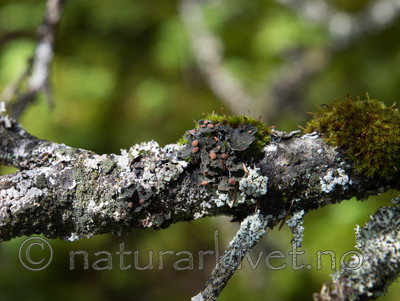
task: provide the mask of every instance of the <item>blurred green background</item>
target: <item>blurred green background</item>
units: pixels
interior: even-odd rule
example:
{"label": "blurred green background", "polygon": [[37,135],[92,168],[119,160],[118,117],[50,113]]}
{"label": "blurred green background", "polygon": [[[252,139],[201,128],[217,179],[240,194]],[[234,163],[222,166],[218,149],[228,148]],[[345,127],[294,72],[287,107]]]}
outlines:
{"label": "blurred green background", "polygon": [[[142,141],[156,140],[161,145],[177,141],[184,131],[193,127],[192,118],[200,120],[202,112],[220,111],[223,106],[226,112],[246,114],[248,110],[239,112],[211,86],[201,71],[204,66],[199,65],[190,32],[191,28],[183,22],[181,6],[184,1],[140,0],[71,0],[66,3],[57,35],[52,73],[55,108],[51,110],[42,96],[26,110],[20,121],[29,132],[41,138],[102,153],[116,153]],[[399,99],[400,74],[400,23],[395,10],[387,9],[389,0],[352,1],[330,0],[306,7],[294,7],[290,0],[221,0],[200,2],[204,24],[219,42],[222,59],[219,66],[234,79],[251,100],[248,105],[253,116],[261,115],[269,125],[275,124],[279,130],[295,130],[309,118],[307,112],[315,110],[315,104],[331,103],[332,99],[349,95],[363,97],[366,93],[389,104]],[[202,288],[215,262],[212,255],[204,256],[204,268],[199,268],[199,251],[214,250],[214,231],[219,230],[220,253],[238,229],[238,223],[230,223],[227,216],[174,225],[163,231],[140,230],[123,237],[103,235],[86,240],[71,242],[49,240],[54,252],[53,261],[46,270],[34,272],[24,268],[18,260],[18,250],[25,237],[0,244],[0,300],[188,300]],[[263,252],[258,268],[254,271],[246,261],[242,269],[235,274],[222,293],[220,300],[311,300],[313,292],[318,292],[331,273],[329,260],[323,260],[322,270],[311,269],[270,271],[264,262],[267,253],[277,250],[287,253],[290,249],[291,232],[285,226],[282,231],[272,230],[253,251],[253,261]],[[337,267],[341,255],[354,248],[354,228],[356,224],[363,225],[376,208],[388,204],[395,192],[389,192],[379,197],[372,197],[363,203],[352,200],[312,212],[305,217],[304,255],[299,258],[299,263],[315,265],[317,251],[335,251]],[[0,0],[0,93],[23,72],[36,44],[36,30],[42,19],[45,4],[44,0]],[[166,255],[163,269],[159,269],[158,252],[167,250],[192,252],[194,259],[193,270],[174,270],[174,263],[186,256]],[[103,251],[112,253],[112,270],[97,271],[91,264],[104,256],[94,254]],[[76,260],[76,269],[70,270],[69,252],[80,250],[88,252],[90,265],[85,271],[82,260]],[[132,269],[120,270],[117,252],[121,243],[133,254],[126,256],[125,265],[132,264]],[[140,270],[134,268],[134,251],[138,252],[140,266],[146,266],[150,249],[154,255],[154,269]],[[396,283],[381,300],[398,300],[400,288]],[[357,32],[357,25],[350,26],[352,21],[365,16],[364,29]],[[274,265],[291,264],[288,254],[289,259],[272,261]],[[324,18],[323,13],[327,6],[332,12]],[[2,173],[14,171],[2,166]]]}

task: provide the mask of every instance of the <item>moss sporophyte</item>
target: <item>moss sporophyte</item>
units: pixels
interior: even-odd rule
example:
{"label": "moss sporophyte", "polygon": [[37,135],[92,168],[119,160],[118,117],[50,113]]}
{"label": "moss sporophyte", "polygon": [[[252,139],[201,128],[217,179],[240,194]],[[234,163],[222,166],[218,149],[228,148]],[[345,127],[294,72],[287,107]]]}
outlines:
{"label": "moss sporophyte", "polygon": [[198,180],[204,186],[213,183],[218,184],[218,189],[222,191],[228,191],[234,188],[245,173],[245,166],[254,163],[262,154],[264,148],[270,140],[270,128],[262,121],[246,116],[229,116],[225,114],[220,115],[213,113],[204,115],[204,119],[198,121],[195,128],[186,132],[179,142],[184,145],[180,155],[183,159],[200,165],[200,170],[201,174]]}
{"label": "moss sporophyte", "polygon": [[396,173],[400,165],[400,116],[395,102],[392,106],[387,106],[379,100],[370,99],[367,94],[367,100],[362,100],[359,98],[355,101],[348,97],[346,100],[335,100],[331,105],[327,105],[319,108],[319,112],[315,113],[311,113],[313,117],[304,130],[307,134],[315,131],[321,134],[327,144],[337,147],[344,151],[346,160],[352,163],[357,171],[369,177],[377,176],[382,177],[390,176]]}

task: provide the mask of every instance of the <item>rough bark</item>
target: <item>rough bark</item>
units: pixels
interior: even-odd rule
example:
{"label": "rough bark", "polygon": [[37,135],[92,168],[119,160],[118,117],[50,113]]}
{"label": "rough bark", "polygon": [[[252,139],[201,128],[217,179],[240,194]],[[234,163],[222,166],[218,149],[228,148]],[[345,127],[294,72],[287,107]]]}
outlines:
{"label": "rough bark", "polygon": [[[248,215],[258,207],[264,215],[272,215],[276,221],[283,218],[293,199],[292,211],[309,210],[356,196],[359,200],[384,191],[394,184],[375,179],[367,179],[354,172],[337,150],[329,146],[317,135],[294,136],[282,139],[279,135],[265,149],[264,157],[253,166],[246,167],[252,172],[242,178],[255,183],[258,176],[268,178],[267,192],[263,195],[238,189],[234,200],[234,194],[219,191],[214,183],[204,186],[199,183],[199,165],[182,160],[178,153],[183,147],[173,143],[162,148],[154,141],[134,146],[118,155],[98,155],[92,152],[38,139],[30,135],[19,125],[6,117],[1,117],[0,136],[1,141],[0,158],[3,163],[20,168],[19,172],[1,177],[0,236],[3,241],[19,236],[43,232],[47,237],[66,239],[80,238],[108,232],[119,234],[135,228],[167,228],[171,223],[196,219],[207,216],[232,215],[240,219]],[[257,196],[254,201],[252,194]]]}
{"label": "rough bark", "polygon": [[350,269],[343,269],[334,273],[332,282],[324,285],[320,293],[314,295],[314,301],[321,301],[356,300],[374,300],[384,295],[387,291],[390,285],[398,278],[400,271],[399,245],[400,235],[398,228],[400,221],[400,207],[398,207],[399,198],[395,199],[396,206],[380,208],[370,219],[362,229],[357,225],[356,229],[357,247],[362,253],[362,257],[353,255],[349,263]]}
{"label": "rough bark", "polygon": [[[288,133],[273,131],[270,143],[265,147],[261,158],[256,161],[243,160],[244,175],[229,190],[220,190],[219,181],[222,175],[214,175],[216,180],[205,185],[202,180],[201,162],[189,162],[181,157],[185,146],[174,144],[161,147],[154,141],[132,146],[129,150],[122,150],[121,154],[99,155],[87,150],[74,148],[36,138],[29,134],[17,123],[5,115],[0,120],[0,163],[18,167],[18,172],[0,177],[0,240],[8,240],[19,236],[43,233],[46,237],[73,240],[101,233],[123,234],[135,228],[165,228],[176,222],[193,220],[208,216],[229,215],[242,222],[241,228],[214,270],[204,290],[193,300],[215,300],[245,255],[263,235],[267,227],[272,227],[292,213],[291,227],[295,228],[304,214],[313,209],[354,197],[362,200],[372,194],[378,194],[390,188],[398,188],[398,175],[386,179],[365,177],[355,172],[339,150],[328,145],[316,134],[300,135],[296,132]],[[297,241],[301,241],[301,233],[296,233]]]}

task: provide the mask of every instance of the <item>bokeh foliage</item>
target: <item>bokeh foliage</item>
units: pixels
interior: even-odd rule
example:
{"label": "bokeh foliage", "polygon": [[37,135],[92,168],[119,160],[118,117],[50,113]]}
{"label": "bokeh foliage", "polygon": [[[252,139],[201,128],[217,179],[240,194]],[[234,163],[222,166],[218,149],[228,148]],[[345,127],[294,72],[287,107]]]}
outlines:
{"label": "bokeh foliage", "polygon": [[[220,111],[223,106],[202,77],[196,65],[187,34],[179,15],[179,1],[152,0],[148,1],[130,0],[106,1],[102,0],[70,1],[66,3],[56,42],[52,81],[55,101],[54,109],[50,110],[43,96],[27,109],[21,120],[27,130],[38,137],[102,153],[119,152],[135,143],[154,139],[162,145],[175,142],[188,129],[193,127],[192,118],[199,119],[202,112]],[[312,64],[318,64],[321,57],[329,56],[323,67],[304,83],[291,103],[270,103],[269,97],[255,97],[253,101],[268,109],[252,113],[270,117],[269,124],[276,124],[279,130],[295,130],[309,118],[306,111],[315,111],[315,104],[331,103],[333,99],[347,94],[364,96],[366,92],[389,105],[398,99],[400,75],[400,21],[391,22],[385,29],[367,34],[340,48],[333,42],[326,27],[301,16],[287,7],[272,0],[222,0],[209,2],[205,8],[206,21],[211,30],[222,39],[224,47],[224,67],[249,90],[269,91],[282,74],[280,69],[296,57],[297,52],[307,49]],[[50,239],[55,255],[50,268],[39,272],[28,271],[18,262],[18,250],[23,238],[0,244],[0,287],[2,300],[161,300],[187,300],[199,291],[206,280],[214,263],[212,256],[205,256],[205,268],[199,271],[197,251],[214,249],[213,232],[219,228],[221,253],[238,226],[225,218],[213,218],[175,225],[164,231],[133,231],[131,235],[119,238],[108,235],[71,243]],[[221,294],[221,300],[310,300],[312,292],[319,290],[323,281],[329,281],[329,261],[322,269],[269,271],[265,267],[263,255],[258,270],[252,271],[246,262]],[[389,192],[382,197],[373,197],[363,203],[354,200],[313,212],[305,218],[304,264],[314,262],[316,250],[333,250],[339,256],[353,248],[355,223],[363,224],[377,207],[387,204],[391,196]],[[35,47],[35,32],[41,21],[45,0],[0,0],[0,91],[24,71],[28,59]],[[193,271],[177,271],[171,268],[177,257],[166,259],[166,269],[142,271],[131,269],[120,271],[117,254],[120,243],[124,243],[126,251],[139,251],[142,262],[148,251],[153,249],[157,268],[156,254],[161,250],[188,251],[195,255],[195,265]],[[107,271],[69,269],[69,251],[86,250],[94,260],[94,253],[104,250],[113,253],[113,270]],[[289,250],[291,235],[286,228],[270,232],[255,249],[253,259],[262,251]],[[348,12],[357,13],[371,1],[353,1],[329,0],[331,4]],[[393,288],[384,300],[397,300],[398,288]],[[268,108],[280,113],[270,116]]]}

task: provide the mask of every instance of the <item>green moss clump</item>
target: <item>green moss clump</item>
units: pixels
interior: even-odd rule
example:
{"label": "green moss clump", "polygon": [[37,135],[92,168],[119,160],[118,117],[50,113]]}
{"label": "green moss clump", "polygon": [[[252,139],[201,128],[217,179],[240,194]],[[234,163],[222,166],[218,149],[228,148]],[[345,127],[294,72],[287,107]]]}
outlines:
{"label": "green moss clump", "polygon": [[369,177],[378,176],[384,177],[395,174],[400,164],[400,114],[394,104],[388,107],[382,102],[368,98],[365,100],[358,99],[354,102],[350,97],[343,101],[337,100],[332,104],[320,108],[320,112],[312,113],[314,117],[307,125],[305,129],[306,134],[316,131],[322,134],[327,144],[343,149],[346,155],[346,159],[353,163],[357,171],[364,174]]}

